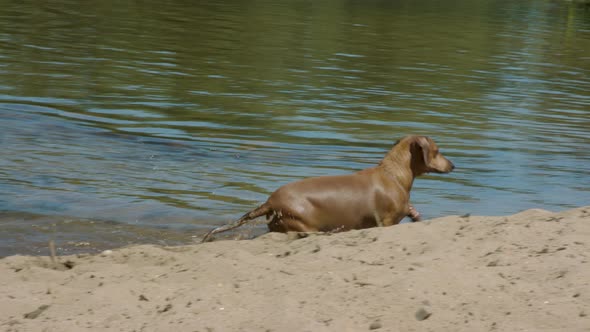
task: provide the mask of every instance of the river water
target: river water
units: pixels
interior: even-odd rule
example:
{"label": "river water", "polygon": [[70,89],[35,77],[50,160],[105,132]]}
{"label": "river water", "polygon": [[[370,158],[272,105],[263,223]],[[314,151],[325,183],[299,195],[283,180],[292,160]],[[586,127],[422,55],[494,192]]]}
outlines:
{"label": "river water", "polygon": [[[375,165],[398,138],[408,134],[429,134],[458,168],[451,174],[426,176],[416,180],[411,199],[425,217],[467,213],[489,215],[509,214],[533,207],[557,211],[590,203],[590,6],[573,1],[507,0],[307,1],[267,0],[106,2],[89,3],[74,1],[4,1],[0,14],[0,256],[18,253],[47,254],[47,242],[55,239],[59,253],[85,252],[136,243],[185,244],[211,227],[231,221],[265,200],[268,194],[282,184],[305,177],[346,173]],[[247,231],[262,232],[262,225]]]}

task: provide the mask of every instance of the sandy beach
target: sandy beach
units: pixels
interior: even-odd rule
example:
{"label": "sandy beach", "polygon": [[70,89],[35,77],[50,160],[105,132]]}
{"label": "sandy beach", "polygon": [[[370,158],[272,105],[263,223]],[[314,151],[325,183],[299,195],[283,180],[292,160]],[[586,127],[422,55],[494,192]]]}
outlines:
{"label": "sandy beach", "polygon": [[0,330],[7,331],[398,331],[590,331],[590,206],[556,213],[540,210],[530,210],[510,216],[493,217],[477,216],[451,216],[417,223],[334,234],[266,234],[254,240],[226,240],[180,247],[136,246],[110,250],[96,255],[61,256],[54,262],[48,257],[12,256],[0,260]]}

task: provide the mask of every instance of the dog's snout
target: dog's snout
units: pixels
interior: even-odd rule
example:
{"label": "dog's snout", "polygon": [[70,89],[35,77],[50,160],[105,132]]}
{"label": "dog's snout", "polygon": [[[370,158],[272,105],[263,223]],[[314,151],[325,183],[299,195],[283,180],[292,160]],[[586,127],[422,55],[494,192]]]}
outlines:
{"label": "dog's snout", "polygon": [[449,161],[450,165],[450,167],[451,171],[455,169],[455,167],[454,163]]}

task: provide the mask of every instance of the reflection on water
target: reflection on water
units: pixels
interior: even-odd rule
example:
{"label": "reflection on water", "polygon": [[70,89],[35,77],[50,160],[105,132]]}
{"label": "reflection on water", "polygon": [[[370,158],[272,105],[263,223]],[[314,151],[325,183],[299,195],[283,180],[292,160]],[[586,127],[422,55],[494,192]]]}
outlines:
{"label": "reflection on water", "polygon": [[[0,254],[28,251],[51,236],[34,225],[58,225],[52,236],[62,236],[63,243],[85,241],[98,248],[140,242],[184,243],[204,227],[229,221],[260,203],[279,185],[302,177],[344,173],[375,165],[398,137],[412,133],[430,134],[458,167],[453,174],[418,179],[413,190],[413,202],[427,218],[449,214],[507,214],[534,207],[557,210],[588,204],[590,197],[590,134],[590,9],[585,5],[562,1],[401,1],[338,1],[309,2],[236,0],[215,4],[166,1],[119,4],[111,1],[89,4],[67,1],[9,3],[0,10],[0,212],[0,226],[7,230],[0,238]],[[123,229],[126,235],[120,238],[112,232]]]}

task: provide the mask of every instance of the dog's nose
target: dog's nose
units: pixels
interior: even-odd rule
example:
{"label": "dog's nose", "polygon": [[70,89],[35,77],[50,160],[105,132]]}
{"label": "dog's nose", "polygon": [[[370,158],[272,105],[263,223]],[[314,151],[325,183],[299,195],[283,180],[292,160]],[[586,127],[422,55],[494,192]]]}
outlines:
{"label": "dog's nose", "polygon": [[451,162],[450,161],[451,171],[455,169],[455,165]]}

